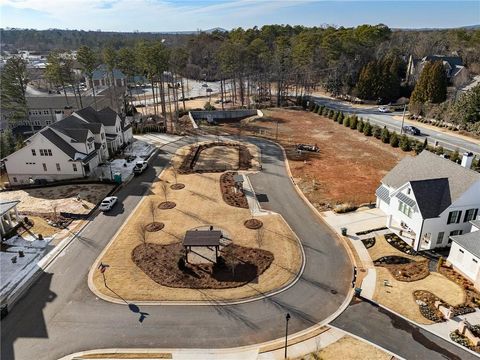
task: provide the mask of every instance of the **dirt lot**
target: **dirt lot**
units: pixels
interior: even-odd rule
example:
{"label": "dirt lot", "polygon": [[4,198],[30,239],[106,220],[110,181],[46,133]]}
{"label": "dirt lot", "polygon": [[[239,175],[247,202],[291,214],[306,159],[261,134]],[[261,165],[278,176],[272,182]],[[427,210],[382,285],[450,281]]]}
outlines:
{"label": "dirt lot", "polygon": [[[250,210],[229,206],[223,201],[219,182],[221,173],[178,175],[177,181],[186,185],[184,189],[168,192],[168,200],[176,203],[176,207],[168,210],[157,210],[153,219],[149,205],[152,200],[156,205],[165,200],[162,191],[161,181],[155,182],[149,196],[145,198],[136,211],[119,234],[109,245],[98,260],[110,265],[106,275],[108,286],[120,296],[131,301],[162,301],[175,300],[179,301],[198,300],[226,300],[239,299],[258,295],[261,292],[268,292],[283,286],[295,277],[301,267],[301,255],[298,241],[282,218],[278,215],[262,216],[263,230],[260,239],[257,230],[247,229],[242,223],[251,217]],[[156,283],[132,261],[132,250],[143,242],[138,231],[139,224],[152,221],[160,221],[166,225],[162,230],[147,235],[147,243],[166,245],[182,241],[186,230],[212,224],[216,227],[223,229],[234,244],[269,251],[275,256],[269,268],[258,278],[246,285],[230,289],[192,289],[167,287]],[[105,288],[100,272],[93,266],[93,280],[96,290],[107,296],[117,298],[109,289]],[[171,183],[175,181],[171,170],[163,173],[161,179]],[[183,159],[173,158],[173,164],[180,164]],[[184,155],[189,149],[181,148],[178,153]]]}
{"label": "dirt lot", "polygon": [[195,165],[194,170],[199,170],[199,171],[211,169],[216,168],[223,168],[227,170],[234,170],[238,169],[239,165],[239,151],[238,147],[220,146],[213,147],[207,148],[201,152],[199,157]]}
{"label": "dirt lot", "polygon": [[[337,204],[350,203],[357,205],[375,201],[375,189],[379,186],[381,178],[397,164],[406,154],[399,149],[395,149],[372,137],[366,137],[357,131],[352,130],[336,123],[331,120],[309,112],[292,110],[276,109],[264,111],[265,118],[257,118],[253,122],[251,118],[243,121],[244,125],[243,133],[251,133],[275,139],[277,122],[278,122],[278,140],[286,149],[293,175],[302,190],[313,204],[320,210],[326,210]],[[318,154],[314,153],[306,156],[298,156],[294,150],[295,143],[317,144],[321,150]],[[223,129],[238,133],[238,124],[224,124]]]}
{"label": "dirt lot", "polygon": [[[23,190],[7,191],[0,193],[0,200],[21,200],[17,207],[19,213],[40,214],[54,213],[55,206],[57,212],[66,212],[78,214],[88,214],[94,206],[103,199],[106,195],[113,187],[113,185],[101,184],[82,184],[80,185],[67,185],[30,189]],[[80,195],[80,201],[76,199]]]}

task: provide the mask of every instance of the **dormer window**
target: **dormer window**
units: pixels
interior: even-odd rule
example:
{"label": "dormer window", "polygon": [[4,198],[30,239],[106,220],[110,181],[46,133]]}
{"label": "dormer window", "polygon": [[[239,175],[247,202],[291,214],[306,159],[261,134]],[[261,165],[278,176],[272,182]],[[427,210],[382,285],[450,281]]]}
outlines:
{"label": "dormer window", "polygon": [[410,195],[411,193],[411,189],[409,188],[407,188],[407,195]]}

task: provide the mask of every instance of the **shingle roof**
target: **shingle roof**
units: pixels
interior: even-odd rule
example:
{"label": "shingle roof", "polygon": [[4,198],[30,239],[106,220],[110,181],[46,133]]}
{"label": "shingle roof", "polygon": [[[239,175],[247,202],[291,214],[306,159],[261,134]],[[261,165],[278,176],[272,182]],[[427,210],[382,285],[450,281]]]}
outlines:
{"label": "shingle roof", "polygon": [[424,219],[433,218],[439,216],[452,202],[451,200],[448,179],[444,178],[434,179],[418,181],[411,181],[410,184],[420,212]]}
{"label": "shingle roof", "polygon": [[471,253],[477,257],[480,257],[480,231],[475,231],[473,232],[468,233],[461,235],[457,235],[449,237],[460,246]]}
{"label": "shingle roof", "polygon": [[115,126],[117,114],[115,111],[108,107],[105,108],[97,112],[91,107],[87,107],[85,108],[74,112],[78,115],[83,119],[91,123],[101,123],[105,126]]}
{"label": "shingle roof", "polygon": [[51,129],[47,128],[43,130],[39,133],[42,135],[55,145],[58,148],[68,156],[72,159],[75,159],[75,155],[79,152],[75,149],[57,134]]}
{"label": "shingle roof", "polygon": [[[100,65],[93,71],[92,76],[93,80],[99,80],[109,76],[107,68],[105,64],[101,64],[103,65]],[[121,70],[117,69],[113,69],[114,78],[117,79],[123,79],[126,77],[125,76]]]}
{"label": "shingle roof", "polygon": [[388,204],[390,204],[390,200],[389,191],[387,188],[382,185],[376,190],[376,195],[382,200]]}
{"label": "shingle roof", "polygon": [[478,220],[471,220],[470,223],[477,228],[480,229],[480,219]]}
{"label": "shingle roof", "polygon": [[[88,136],[88,131],[92,129],[92,125],[84,121],[75,116],[72,115],[52,124],[51,127],[57,130],[74,139],[79,142],[85,142]],[[93,128],[98,128],[98,126],[94,126]],[[95,132],[99,134],[99,131]]]}

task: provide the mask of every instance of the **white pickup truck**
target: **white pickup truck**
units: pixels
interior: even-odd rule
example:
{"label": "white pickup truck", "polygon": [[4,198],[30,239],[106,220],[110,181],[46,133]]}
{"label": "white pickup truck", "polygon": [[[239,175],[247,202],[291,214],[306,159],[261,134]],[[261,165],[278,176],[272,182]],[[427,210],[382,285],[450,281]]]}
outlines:
{"label": "white pickup truck", "polygon": [[137,161],[133,169],[133,173],[136,175],[138,175],[144,172],[144,171],[148,166],[148,162],[146,161]]}

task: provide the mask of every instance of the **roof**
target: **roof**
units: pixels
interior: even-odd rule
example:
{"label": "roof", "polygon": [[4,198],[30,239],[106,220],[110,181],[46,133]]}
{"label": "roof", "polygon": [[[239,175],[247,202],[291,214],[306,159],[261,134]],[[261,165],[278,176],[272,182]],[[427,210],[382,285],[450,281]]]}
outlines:
{"label": "roof", "polygon": [[480,219],[478,220],[471,220],[470,223],[477,228],[480,229]]}
{"label": "roof", "polygon": [[6,213],[17,205],[17,204],[21,202],[18,200],[15,200],[11,201],[4,201],[0,202],[0,216],[4,215]]}
{"label": "roof", "polygon": [[191,230],[186,232],[183,242],[183,246],[219,246],[221,237],[222,237],[222,232],[218,230],[202,230],[194,231],[196,230]]}
{"label": "roof", "polygon": [[480,231],[476,231],[468,233],[461,235],[456,235],[450,237],[453,241],[463,248],[468,251],[475,256],[480,258]]}
{"label": "roof", "polygon": [[[92,75],[92,79],[95,80],[99,80],[109,76],[108,72],[107,67],[105,64],[101,64],[93,71]],[[126,77],[125,76],[121,70],[114,68],[116,69],[113,69],[114,78],[117,79],[123,79]]]}
{"label": "roof", "polygon": [[426,61],[446,61],[452,67],[459,65],[459,66],[463,66],[463,62],[461,58],[457,56],[453,56],[435,55],[428,55],[421,60]]}
{"label": "roof", "polygon": [[97,112],[91,106],[84,108],[75,112],[76,114],[86,121],[92,123],[101,123],[105,126],[115,126],[117,117],[117,113],[109,107],[107,107]]}
{"label": "roof", "polygon": [[407,183],[410,182],[420,210],[431,216],[439,211],[441,212],[454,202],[475,183],[480,181],[480,174],[474,171],[461,166],[447,159],[442,158],[425,150],[419,155],[415,157],[406,157],[399,162],[381,181],[384,185],[397,189]]}
{"label": "roof", "polygon": [[[47,95],[45,96],[34,96],[26,97],[27,106],[30,110],[43,109],[63,110],[66,107],[70,106],[77,109],[77,99],[72,96],[67,96],[68,103],[64,95]],[[94,100],[93,96],[82,96],[82,105],[87,106],[94,104]]]}
{"label": "roof", "polygon": [[450,194],[450,190],[447,178],[441,178],[439,179],[434,179],[418,181],[411,181],[410,184],[420,212],[424,219],[433,218],[438,216],[452,203]]}
{"label": "roof", "polygon": [[79,152],[75,149],[51,129],[47,127],[39,133],[42,135],[55,145],[58,148],[68,156],[72,159],[75,159],[75,155]]}
{"label": "roof", "polygon": [[[71,115],[49,126],[53,128],[76,140],[78,142],[84,143],[87,139],[89,130],[97,130],[98,126],[90,124],[79,118],[75,116]],[[99,130],[94,133],[99,133]]]}
{"label": "roof", "polygon": [[382,185],[376,190],[376,195],[382,200],[388,204],[390,204],[390,200],[389,191],[387,188]]}

